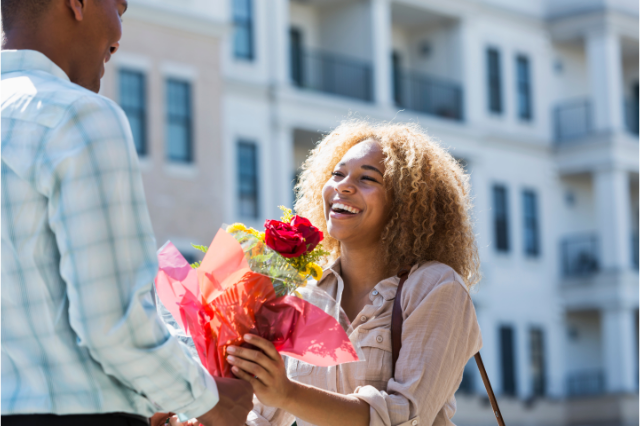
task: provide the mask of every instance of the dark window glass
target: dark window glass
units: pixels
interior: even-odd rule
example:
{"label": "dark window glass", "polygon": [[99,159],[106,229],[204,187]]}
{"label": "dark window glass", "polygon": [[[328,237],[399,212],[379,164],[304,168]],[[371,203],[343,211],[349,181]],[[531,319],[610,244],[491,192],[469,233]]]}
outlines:
{"label": "dark window glass", "polygon": [[238,197],[239,213],[241,217],[258,218],[259,214],[258,168],[257,149],[256,143],[242,141],[237,143],[237,154],[238,162],[237,166],[238,174]]}
{"label": "dark window glass", "polygon": [[502,390],[504,394],[514,396],[516,395],[516,385],[515,352],[514,343],[515,343],[513,327],[508,326],[502,326],[500,329],[500,349],[501,357],[502,379]]}
{"label": "dark window glass", "polygon": [[534,328],[530,330],[531,366],[532,382],[533,390],[533,395],[538,396],[544,396],[546,388],[545,377],[544,337],[542,328]]}
{"label": "dark window glass", "polygon": [[252,0],[232,0],[234,31],[233,41],[234,55],[237,58],[249,60],[253,60],[254,56],[253,45],[253,19]]}
{"label": "dark window glass", "polygon": [[528,58],[524,56],[518,56],[516,60],[517,74],[517,84],[518,106],[518,117],[524,120],[530,120],[532,116],[531,88],[530,67]]}
{"label": "dark window glass", "polygon": [[488,86],[488,91],[489,109],[491,112],[500,113],[502,112],[501,75],[500,70],[500,55],[497,49],[491,48],[487,50],[487,64]]}
{"label": "dark window glass", "polygon": [[290,44],[291,78],[295,85],[299,86],[303,86],[303,39],[301,30],[297,28],[290,28]]}
{"label": "dark window glass", "polygon": [[526,190],[523,193],[524,228],[524,234],[525,254],[532,256],[538,256],[540,251],[539,236],[538,210],[537,203],[537,195],[534,191]]}
{"label": "dark window glass", "polygon": [[399,52],[395,51],[392,54],[392,82],[393,88],[394,102],[398,105],[402,105],[401,70],[401,57]]}
{"label": "dark window glass", "polygon": [[137,71],[125,70],[119,70],[119,93],[120,105],[124,111],[128,119],[131,129],[137,153],[142,156],[147,153],[146,138],[146,109],[145,86],[145,77],[143,73]]}
{"label": "dark window glass", "polygon": [[496,250],[505,252],[509,251],[508,219],[508,206],[507,191],[505,187],[501,185],[495,185],[493,188],[493,199],[494,221],[494,226],[496,246]]}
{"label": "dark window glass", "polygon": [[167,119],[166,140],[167,157],[169,160],[181,162],[191,162],[193,157],[192,148],[191,90],[190,83],[171,79],[167,80]]}

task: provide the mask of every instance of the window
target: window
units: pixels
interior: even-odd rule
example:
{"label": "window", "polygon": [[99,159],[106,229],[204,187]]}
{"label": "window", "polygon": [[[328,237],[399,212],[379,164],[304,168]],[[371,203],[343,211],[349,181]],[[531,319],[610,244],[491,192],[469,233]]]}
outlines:
{"label": "window", "polygon": [[540,251],[539,242],[539,230],[537,206],[537,194],[531,190],[525,190],[523,193],[524,228],[524,246],[525,254],[529,256],[538,256]]}
{"label": "window", "polygon": [[533,387],[532,392],[534,396],[544,396],[546,384],[545,381],[545,370],[544,347],[543,330],[539,328],[532,328],[530,331],[530,340],[531,356],[530,360],[531,364],[532,384]]}
{"label": "window", "polygon": [[296,86],[303,86],[303,44],[302,31],[297,28],[290,28],[290,44],[291,78]]}
{"label": "window", "polygon": [[519,55],[516,60],[517,75],[518,117],[524,120],[531,120],[532,116],[531,88],[529,59],[525,56]]}
{"label": "window", "polygon": [[257,153],[257,147],[255,143],[243,141],[237,143],[237,156],[238,162],[237,166],[238,174],[238,199],[239,213],[241,217],[254,218],[258,218],[259,214],[258,168]]}
{"label": "window", "polygon": [[234,31],[233,42],[234,56],[239,59],[254,60],[253,41],[253,31],[252,0],[232,0]]}
{"label": "window", "polygon": [[515,341],[514,336],[514,329],[510,326],[502,326],[500,329],[500,349],[501,357],[502,379],[502,392],[506,395],[516,396],[516,385],[515,352],[514,345]]}
{"label": "window", "polygon": [[193,157],[192,146],[192,139],[191,94],[191,90],[190,83],[171,79],[167,80],[167,130],[166,134],[167,140],[167,158],[172,161],[185,162],[191,162]]}
{"label": "window", "polygon": [[494,229],[495,233],[496,249],[503,252],[509,252],[508,217],[508,208],[507,189],[501,185],[495,185],[493,188],[493,199],[494,221]]}
{"label": "window", "polygon": [[493,48],[487,49],[487,66],[489,111],[496,113],[501,113],[502,111],[501,76],[500,71],[500,55],[497,49]]}
{"label": "window", "polygon": [[147,154],[146,137],[146,109],[145,86],[145,76],[141,72],[122,69],[119,72],[119,94],[120,104],[128,119],[137,153],[141,155]]}
{"label": "window", "polygon": [[394,101],[396,105],[402,105],[402,91],[401,68],[401,57],[399,51],[392,51],[392,77],[393,91]]}

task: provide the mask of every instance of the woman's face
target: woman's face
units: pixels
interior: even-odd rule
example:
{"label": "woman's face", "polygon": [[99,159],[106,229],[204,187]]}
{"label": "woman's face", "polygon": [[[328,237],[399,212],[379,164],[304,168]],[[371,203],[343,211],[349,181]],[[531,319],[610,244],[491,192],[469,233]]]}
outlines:
{"label": "woman's face", "polygon": [[352,245],[377,244],[388,220],[389,214],[388,198],[383,183],[383,178],[385,171],[383,151],[376,141],[368,140],[356,145],[349,150],[335,167],[331,179],[327,181],[323,189],[323,194],[325,217],[329,234],[343,244]]}

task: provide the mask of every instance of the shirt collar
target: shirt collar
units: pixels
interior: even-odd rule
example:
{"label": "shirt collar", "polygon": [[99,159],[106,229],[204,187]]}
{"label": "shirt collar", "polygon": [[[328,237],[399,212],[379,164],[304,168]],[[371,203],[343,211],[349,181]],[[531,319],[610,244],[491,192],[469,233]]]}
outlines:
{"label": "shirt collar", "polygon": [[42,53],[34,50],[28,50],[2,50],[1,55],[1,70],[2,74],[21,71],[28,71],[37,70],[49,73],[56,77],[69,82],[70,80],[66,73],[58,66],[46,56]]}

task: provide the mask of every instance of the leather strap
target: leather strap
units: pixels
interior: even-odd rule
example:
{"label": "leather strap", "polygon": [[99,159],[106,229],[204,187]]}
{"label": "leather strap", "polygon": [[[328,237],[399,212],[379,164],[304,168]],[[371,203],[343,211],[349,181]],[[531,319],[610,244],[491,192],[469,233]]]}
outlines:
{"label": "leather strap", "polygon": [[[395,368],[399,355],[402,343],[402,329],[403,321],[402,314],[401,295],[403,286],[408,276],[409,269],[404,268],[397,274],[400,279],[393,306],[391,324],[392,356],[392,377],[395,377]],[[489,398],[496,419],[499,426],[505,426],[499,407],[479,352],[474,356]]]}
{"label": "leather strap", "polygon": [[397,274],[400,279],[397,290],[392,311],[391,327],[392,359],[392,378],[395,374],[395,367],[400,351],[402,342],[401,341],[403,321],[402,314],[401,295],[403,286],[409,274],[409,269],[404,268]]}

